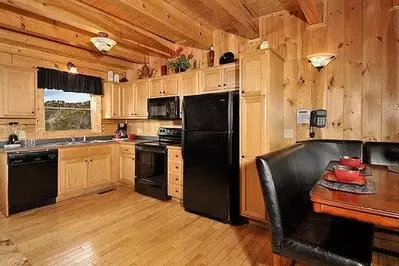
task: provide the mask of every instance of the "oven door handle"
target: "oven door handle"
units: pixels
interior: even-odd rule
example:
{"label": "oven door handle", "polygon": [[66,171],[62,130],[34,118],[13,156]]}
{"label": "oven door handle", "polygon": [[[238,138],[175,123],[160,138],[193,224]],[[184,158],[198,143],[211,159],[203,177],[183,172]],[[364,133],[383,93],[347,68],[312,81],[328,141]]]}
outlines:
{"label": "oven door handle", "polygon": [[135,150],[138,151],[143,151],[157,153],[164,154],[166,153],[166,149],[162,149],[149,147],[145,147],[136,145]]}

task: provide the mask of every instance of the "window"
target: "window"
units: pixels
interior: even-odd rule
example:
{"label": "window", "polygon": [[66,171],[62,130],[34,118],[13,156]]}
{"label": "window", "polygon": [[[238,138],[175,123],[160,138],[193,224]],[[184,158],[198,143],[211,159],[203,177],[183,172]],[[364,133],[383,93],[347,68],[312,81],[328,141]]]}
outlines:
{"label": "window", "polygon": [[50,90],[44,89],[44,102],[45,130],[48,131],[75,130],[83,130],[92,129],[92,121],[91,94],[66,92],[59,90]]}

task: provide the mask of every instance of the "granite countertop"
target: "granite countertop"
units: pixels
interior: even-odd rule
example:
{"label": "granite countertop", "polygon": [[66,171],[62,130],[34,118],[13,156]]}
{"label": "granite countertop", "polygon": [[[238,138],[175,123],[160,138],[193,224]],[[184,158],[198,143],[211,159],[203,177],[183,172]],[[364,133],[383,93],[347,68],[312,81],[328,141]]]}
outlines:
{"label": "granite countertop", "polygon": [[108,136],[106,137],[95,137],[87,138],[87,141],[82,141],[76,140],[78,141],[73,142],[68,139],[57,139],[41,140],[37,141],[36,145],[27,147],[23,146],[16,148],[0,148],[0,153],[23,152],[35,151],[57,149],[87,146],[95,146],[107,144],[129,144],[133,145],[140,142],[144,142],[154,140],[154,137],[138,137],[134,140],[115,140]]}

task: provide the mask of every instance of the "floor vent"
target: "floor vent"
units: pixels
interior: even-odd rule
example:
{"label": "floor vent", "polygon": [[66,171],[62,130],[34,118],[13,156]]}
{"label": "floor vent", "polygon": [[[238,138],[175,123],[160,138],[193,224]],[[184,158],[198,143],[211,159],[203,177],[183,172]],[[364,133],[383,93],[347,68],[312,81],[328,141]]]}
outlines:
{"label": "floor vent", "polygon": [[104,190],[97,193],[99,195],[105,194],[116,190],[116,188],[112,188],[110,189]]}

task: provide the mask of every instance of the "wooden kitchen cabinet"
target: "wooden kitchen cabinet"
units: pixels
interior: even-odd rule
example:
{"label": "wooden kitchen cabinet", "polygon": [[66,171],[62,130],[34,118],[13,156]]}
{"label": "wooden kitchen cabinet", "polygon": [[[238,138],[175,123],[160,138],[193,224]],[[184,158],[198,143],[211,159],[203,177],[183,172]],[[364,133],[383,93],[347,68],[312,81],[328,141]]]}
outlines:
{"label": "wooden kitchen cabinet", "polygon": [[104,155],[96,155],[98,156],[92,155],[88,160],[89,165],[88,172],[88,185],[91,186],[95,186],[107,184],[111,182],[111,153]]}
{"label": "wooden kitchen cabinet", "polygon": [[235,64],[235,65],[223,68],[223,89],[228,90],[234,90],[239,88],[239,69],[238,65]]}
{"label": "wooden kitchen cabinet", "polygon": [[88,167],[87,158],[78,158],[74,159],[68,159],[64,161],[59,161],[59,195],[67,194],[69,193],[78,192],[87,188],[88,184]]}
{"label": "wooden kitchen cabinet", "polygon": [[122,88],[120,83],[111,82],[108,82],[104,83],[104,94],[102,97],[102,117],[106,119],[115,118],[120,118],[121,116],[121,108],[122,110],[121,103],[121,92]]}
{"label": "wooden kitchen cabinet", "polygon": [[275,76],[279,77],[283,75],[283,70],[281,66],[283,64],[284,60],[271,49],[268,49],[250,53],[240,55],[240,68],[241,86],[241,90],[242,96],[251,96],[268,95],[271,91],[269,90],[277,85],[273,83],[276,81]]}
{"label": "wooden kitchen cabinet", "polygon": [[217,69],[203,70],[201,74],[201,92],[212,92],[221,91],[222,89],[222,85],[223,81],[222,76],[222,69],[218,68]]}
{"label": "wooden kitchen cabinet", "polygon": [[149,85],[148,81],[140,81],[134,84],[134,117],[137,118],[148,118],[147,101],[149,97],[149,90],[148,85]]}
{"label": "wooden kitchen cabinet", "polygon": [[283,147],[284,139],[283,108],[284,98],[283,94],[284,90],[283,85],[283,59],[271,50],[268,49],[240,55],[240,73],[241,77],[240,96],[240,146],[241,165],[240,170],[241,194],[241,214],[245,217],[263,222],[267,222],[266,211],[255,162],[256,157]]}
{"label": "wooden kitchen cabinet", "polygon": [[241,214],[244,216],[255,219],[261,221],[267,221],[266,211],[259,179],[258,176],[255,160],[256,157],[247,157],[241,160],[241,185],[240,183],[241,191]]}
{"label": "wooden kitchen cabinet", "polygon": [[233,64],[224,65],[217,67],[201,71],[201,83],[200,92],[206,93],[207,92],[218,92],[228,90],[237,90],[239,87],[239,68],[237,64],[233,63]]}
{"label": "wooden kitchen cabinet", "polygon": [[0,66],[2,83],[1,81],[2,92],[1,94],[2,100],[1,116],[17,118],[35,118],[35,102],[36,80],[36,70],[9,66]]}
{"label": "wooden kitchen cabinet", "polygon": [[150,89],[150,97],[158,97],[163,96],[162,84],[162,80],[161,78],[157,78],[155,79],[151,79],[149,83]]}
{"label": "wooden kitchen cabinet", "polygon": [[169,146],[168,149],[168,195],[179,200],[183,200],[183,163],[181,151],[181,147]]}
{"label": "wooden kitchen cabinet", "polygon": [[177,96],[178,94],[178,77],[176,76],[168,78],[164,78],[162,82],[162,86],[163,90],[162,89],[163,95],[164,96]]}
{"label": "wooden kitchen cabinet", "polygon": [[86,147],[88,146],[59,149],[58,176],[58,193],[59,199],[64,199],[74,197],[88,193],[100,188],[110,186],[111,182],[112,150],[111,145],[99,145],[101,146]]}
{"label": "wooden kitchen cabinet", "polygon": [[134,85],[131,83],[123,83],[121,86],[121,117],[126,118],[131,118],[135,116],[135,108],[134,110],[135,96]]}
{"label": "wooden kitchen cabinet", "polygon": [[179,90],[179,95],[182,96],[193,95],[198,94],[199,84],[199,73],[197,72],[192,72],[194,73],[181,74],[179,77],[179,86],[178,84]]}
{"label": "wooden kitchen cabinet", "polygon": [[130,187],[134,187],[135,177],[135,146],[133,145],[121,145],[119,151],[119,164],[120,178],[119,182]]}

